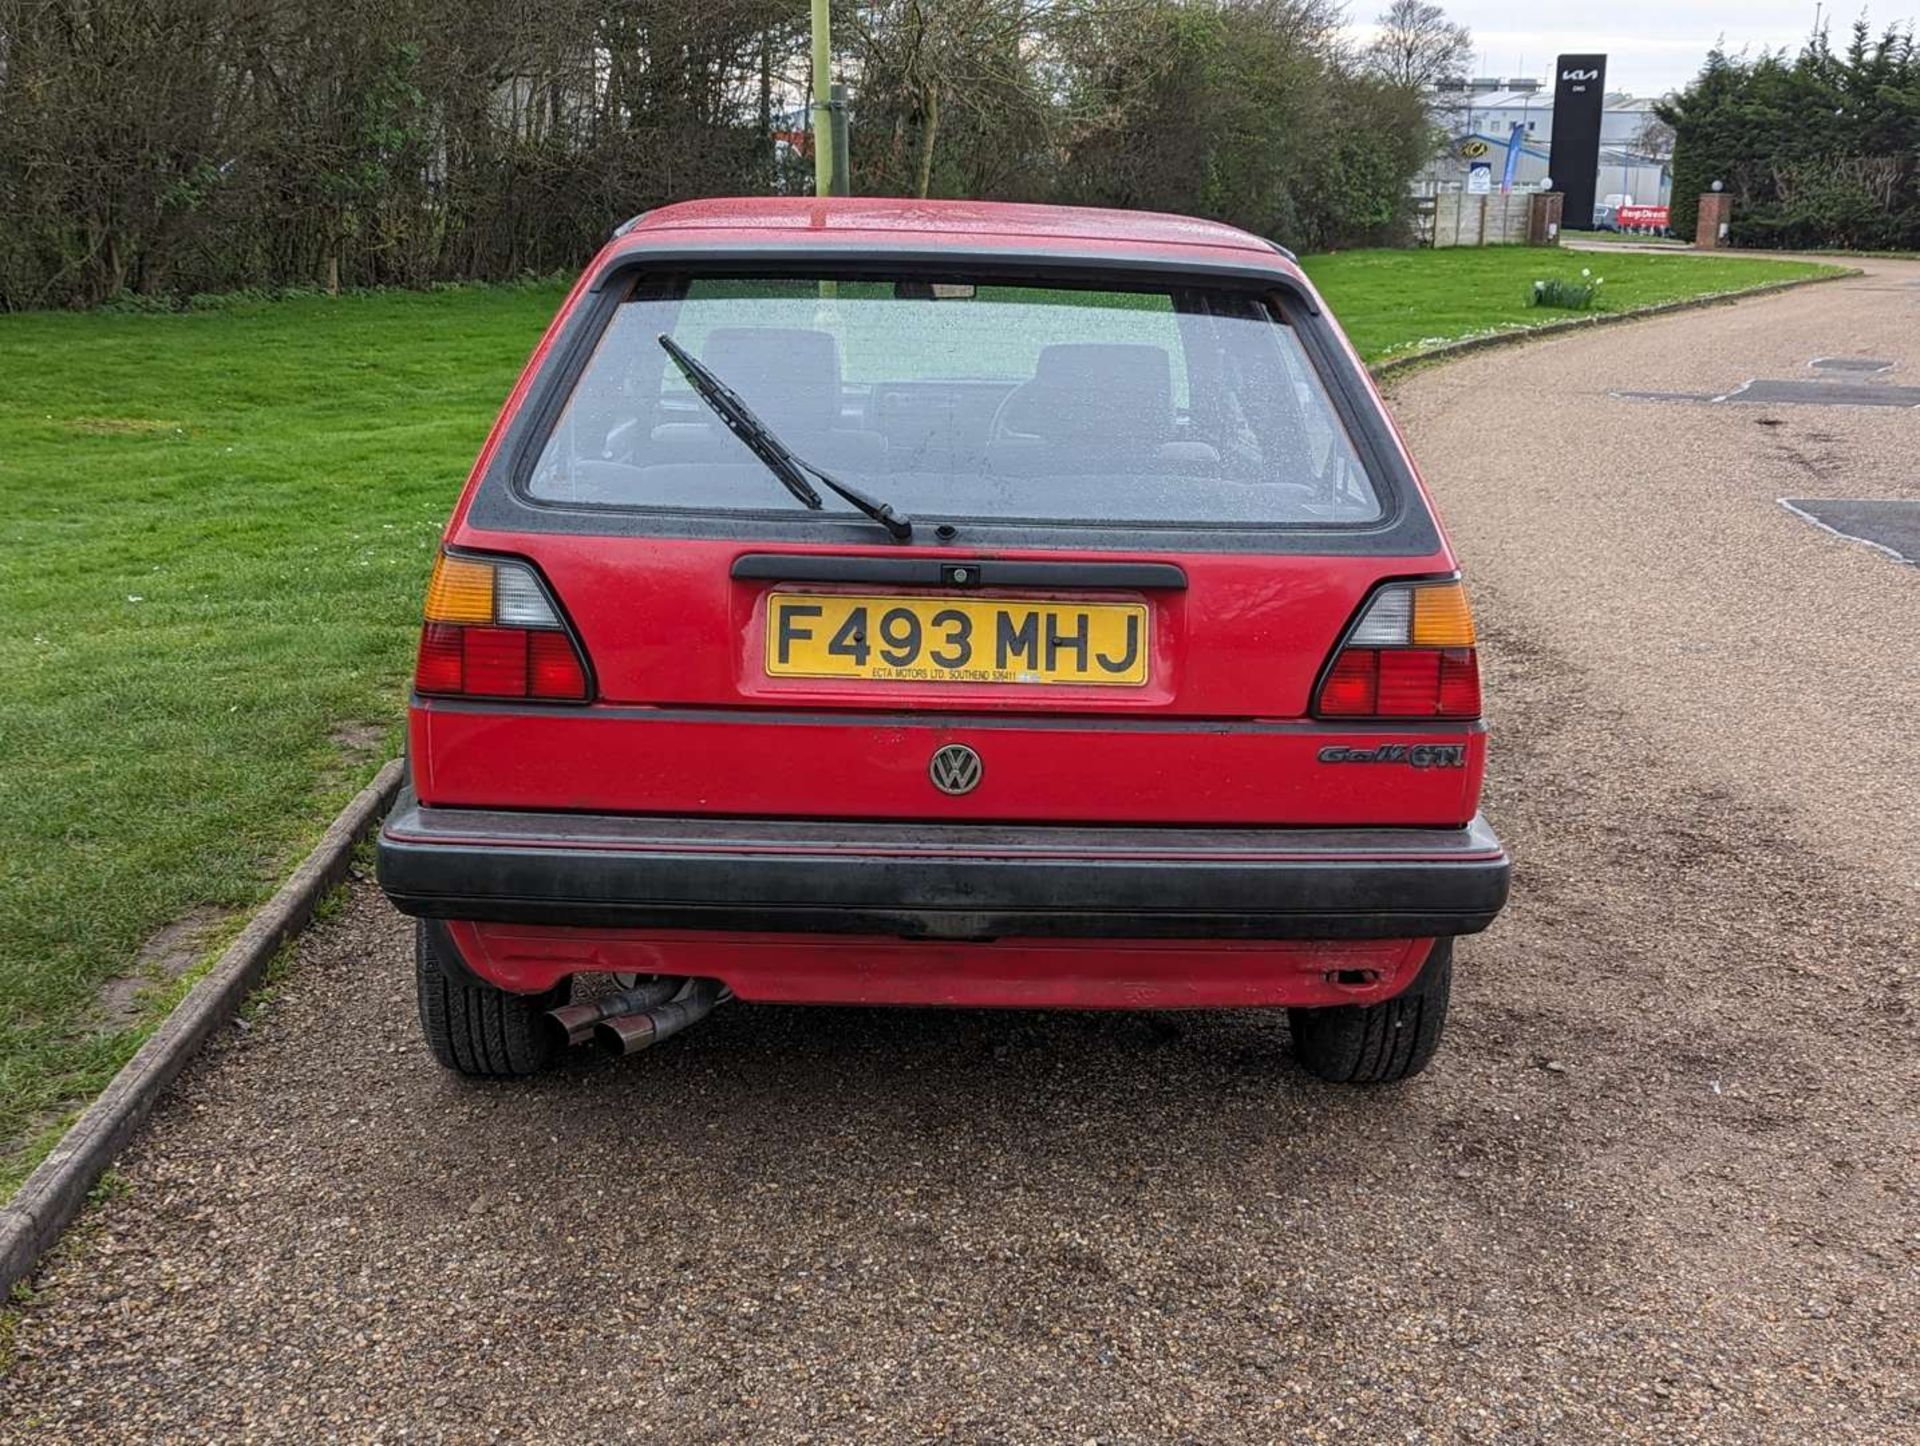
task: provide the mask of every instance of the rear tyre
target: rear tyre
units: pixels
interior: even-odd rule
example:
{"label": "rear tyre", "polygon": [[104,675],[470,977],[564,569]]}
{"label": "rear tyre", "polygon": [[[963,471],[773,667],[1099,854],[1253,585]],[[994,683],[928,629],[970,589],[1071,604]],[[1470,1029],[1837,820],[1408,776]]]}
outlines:
{"label": "rear tyre", "polygon": [[1372,1084],[1397,1082],[1418,1075],[1432,1059],[1441,1040],[1450,995],[1452,939],[1438,939],[1414,984],[1394,998],[1377,1004],[1289,1010],[1289,1024],[1297,1059],[1305,1069],[1322,1080],[1338,1083]]}
{"label": "rear tyre", "polygon": [[439,1065],[463,1075],[480,1078],[507,1078],[531,1075],[549,1067],[558,1058],[559,1048],[540,1016],[565,1001],[570,992],[570,983],[536,997],[509,993],[474,978],[451,952],[452,946],[444,934],[423,920],[416,920],[416,979],[419,1014],[426,1042]]}

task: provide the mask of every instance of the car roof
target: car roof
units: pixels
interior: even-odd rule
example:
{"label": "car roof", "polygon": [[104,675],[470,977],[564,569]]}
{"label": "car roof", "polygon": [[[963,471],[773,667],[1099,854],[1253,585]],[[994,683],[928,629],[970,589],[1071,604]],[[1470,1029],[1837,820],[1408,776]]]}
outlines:
{"label": "car roof", "polygon": [[1027,243],[1037,250],[1165,249],[1171,255],[1199,246],[1272,259],[1292,256],[1277,245],[1238,228],[1205,219],[1154,212],[983,201],[853,197],[756,197],[707,199],[678,203],[638,215],[616,234],[636,248],[676,232],[734,233],[741,239],[789,242],[877,239],[928,247]]}

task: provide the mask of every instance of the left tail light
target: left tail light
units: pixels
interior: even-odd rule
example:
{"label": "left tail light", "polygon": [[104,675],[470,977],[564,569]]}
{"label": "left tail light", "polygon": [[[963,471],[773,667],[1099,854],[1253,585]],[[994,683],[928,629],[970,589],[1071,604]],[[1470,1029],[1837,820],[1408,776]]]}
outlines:
{"label": "left tail light", "polygon": [[415,677],[415,690],[422,695],[586,702],[591,689],[584,657],[541,578],[530,566],[517,561],[442,553],[437,561],[428,590]]}

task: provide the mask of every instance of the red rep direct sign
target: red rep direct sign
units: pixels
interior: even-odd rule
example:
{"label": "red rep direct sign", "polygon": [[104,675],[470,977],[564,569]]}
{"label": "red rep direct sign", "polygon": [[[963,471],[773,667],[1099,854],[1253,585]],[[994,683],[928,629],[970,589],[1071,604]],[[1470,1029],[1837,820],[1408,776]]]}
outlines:
{"label": "red rep direct sign", "polygon": [[1621,230],[1640,229],[1665,230],[1669,224],[1669,206],[1632,205],[1619,207],[1616,214],[1616,223]]}

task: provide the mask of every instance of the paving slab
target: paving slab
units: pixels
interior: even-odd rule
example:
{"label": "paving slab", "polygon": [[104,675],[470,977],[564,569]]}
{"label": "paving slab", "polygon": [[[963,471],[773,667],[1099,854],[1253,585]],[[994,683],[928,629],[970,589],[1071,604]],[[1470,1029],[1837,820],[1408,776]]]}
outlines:
{"label": "paving slab", "polygon": [[1836,534],[1869,544],[1903,562],[1920,565],[1920,499],[1834,499],[1788,498],[1781,501],[1787,509]]}

